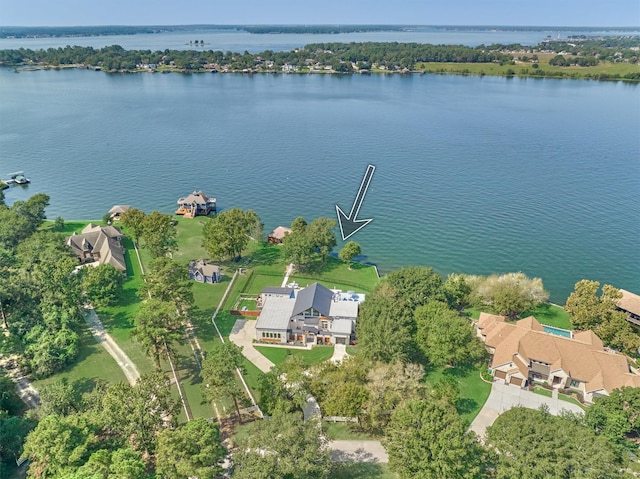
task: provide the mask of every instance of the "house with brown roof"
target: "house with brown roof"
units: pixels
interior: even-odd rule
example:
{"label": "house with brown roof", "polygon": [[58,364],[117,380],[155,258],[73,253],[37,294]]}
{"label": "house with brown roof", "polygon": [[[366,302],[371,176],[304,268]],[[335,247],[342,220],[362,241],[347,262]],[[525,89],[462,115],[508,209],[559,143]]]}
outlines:
{"label": "house with brown roof", "polygon": [[523,388],[535,382],[548,384],[553,387],[581,394],[585,402],[590,403],[597,397],[609,395],[612,390],[626,386],[640,387],[640,375],[631,369],[625,356],[605,349],[599,337],[591,331],[572,332],[541,325],[533,316],[511,323],[501,316],[482,313],[476,324],[477,333],[493,356],[491,365],[495,377],[515,386]]}
{"label": "house with brown roof", "polygon": [[204,260],[200,260],[196,261],[194,260],[189,262],[189,278],[202,283],[219,283],[221,280],[221,268],[217,265],[211,264]]}
{"label": "house with brown roof", "polygon": [[277,226],[272,232],[267,235],[267,242],[274,244],[282,244],[283,240],[286,235],[291,233],[292,230],[290,228],[282,226]]}
{"label": "house with brown roof", "polygon": [[65,242],[72,250],[81,263],[86,264],[96,263],[99,264],[110,264],[125,274],[126,274],[126,265],[124,257],[124,250],[122,243],[123,234],[118,228],[111,226],[100,226],[90,223],[82,230],[81,234],[74,234],[65,238]]}
{"label": "house with brown roof", "polygon": [[205,216],[216,212],[216,199],[209,197],[201,191],[195,191],[183,198],[179,198],[177,202],[179,206],[175,214],[178,215],[182,215],[186,218],[192,218],[196,216]]}
{"label": "house with brown roof", "polygon": [[627,315],[627,320],[633,324],[640,326],[640,296],[623,289],[619,289],[623,296],[618,300],[618,309],[626,313]]}

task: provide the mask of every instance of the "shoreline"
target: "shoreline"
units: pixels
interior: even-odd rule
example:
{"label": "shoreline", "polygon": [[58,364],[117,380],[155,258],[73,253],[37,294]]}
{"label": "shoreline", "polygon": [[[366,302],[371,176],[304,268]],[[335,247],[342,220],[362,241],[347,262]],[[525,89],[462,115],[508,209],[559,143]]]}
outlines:
{"label": "shoreline", "polygon": [[105,70],[99,67],[83,65],[31,65],[27,66],[13,65],[0,65],[1,68],[13,69],[17,73],[51,70],[89,70],[111,74],[166,74],[170,73],[185,74],[230,74],[246,76],[261,75],[325,75],[348,76],[395,75],[409,76],[430,74],[445,75],[516,78],[606,81],[620,81],[630,83],[640,83],[640,78],[625,78],[618,73],[608,74],[601,71],[597,72],[592,72],[573,69],[559,70],[530,69],[522,65],[517,72],[513,67],[505,71],[493,71],[501,66],[496,64],[474,63],[452,63],[423,63],[424,68],[409,70],[372,70],[364,72],[341,72],[333,70],[305,70],[284,72],[273,70],[251,71],[242,70],[180,69],[176,68],[150,69],[131,69]]}

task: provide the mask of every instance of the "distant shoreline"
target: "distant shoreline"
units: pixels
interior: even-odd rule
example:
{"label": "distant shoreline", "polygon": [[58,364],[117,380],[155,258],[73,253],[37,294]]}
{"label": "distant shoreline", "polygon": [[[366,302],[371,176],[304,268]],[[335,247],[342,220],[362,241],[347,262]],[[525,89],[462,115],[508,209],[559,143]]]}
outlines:
{"label": "distant shoreline", "polygon": [[612,32],[627,33],[640,31],[640,27],[628,26],[604,26],[588,27],[566,26],[521,26],[499,25],[397,25],[337,24],[299,25],[253,25],[224,25],[107,25],[46,27],[0,26],[0,38],[63,38],[166,33],[171,32],[200,32],[226,30],[244,31],[253,34],[330,34],[393,31],[413,31],[422,29],[469,32],[482,31],[513,32]]}
{"label": "distant shoreline", "polygon": [[485,76],[509,78],[528,78],[541,79],[545,78],[579,80],[608,81],[621,81],[635,84],[640,83],[640,78],[625,78],[619,73],[610,76],[603,72],[602,68],[595,72],[591,72],[587,68],[559,70],[558,68],[549,70],[535,70],[522,66],[518,68],[505,68],[497,64],[483,63],[440,63],[434,62],[422,64],[424,68],[408,70],[371,70],[365,73],[355,72],[340,72],[332,70],[316,71],[304,70],[287,72],[277,71],[245,71],[241,70],[213,71],[208,69],[194,70],[185,70],[174,68],[169,68],[158,70],[141,69],[123,70],[104,70],[100,68],[81,65],[63,65],[59,66],[47,65],[42,65],[23,67],[4,67],[14,69],[17,73],[46,70],[60,70],[75,69],[92,70],[109,74],[198,74],[213,73],[217,74],[250,76],[255,75],[333,75],[343,76],[348,75],[399,75],[403,76],[433,74],[442,75],[477,76]]}
{"label": "distant shoreline", "polygon": [[[607,37],[578,35],[571,39],[548,39],[531,46],[516,44],[495,44],[472,47],[461,45],[408,42],[333,42],[313,43],[287,51],[266,50],[258,53],[239,52],[205,49],[191,50],[154,50],[126,49],[118,45],[96,48],[76,45],[63,48],[33,49],[0,49],[0,65],[13,67],[16,72],[38,69],[78,68],[113,73],[168,72],[189,73],[292,74],[391,74],[432,73],[489,76],[607,80],[640,81],[640,36],[615,36]],[[204,40],[195,40],[195,46],[205,45]]]}

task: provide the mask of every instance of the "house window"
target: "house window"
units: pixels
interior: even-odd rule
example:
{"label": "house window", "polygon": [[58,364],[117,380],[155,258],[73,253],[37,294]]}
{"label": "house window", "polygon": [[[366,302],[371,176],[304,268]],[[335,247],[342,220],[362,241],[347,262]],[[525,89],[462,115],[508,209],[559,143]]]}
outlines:
{"label": "house window", "polygon": [[328,329],[328,321],[321,321],[321,328],[324,329]]}
{"label": "house window", "polygon": [[580,381],[572,379],[570,382],[569,387],[574,388],[579,388],[580,386]]}

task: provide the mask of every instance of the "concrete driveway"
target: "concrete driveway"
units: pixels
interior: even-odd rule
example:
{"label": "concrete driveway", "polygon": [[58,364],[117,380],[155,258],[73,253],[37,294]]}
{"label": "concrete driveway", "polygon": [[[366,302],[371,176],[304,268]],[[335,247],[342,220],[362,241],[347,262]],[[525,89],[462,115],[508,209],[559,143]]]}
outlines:
{"label": "concrete driveway", "polygon": [[521,406],[533,409],[537,409],[543,404],[547,405],[551,414],[557,415],[563,410],[579,413],[584,413],[583,409],[576,405],[560,399],[546,397],[517,387],[504,384],[502,380],[497,380],[493,382],[491,392],[484,406],[472,423],[470,427],[481,439],[485,436],[487,427],[491,426],[500,414],[516,406]]}
{"label": "concrete driveway", "polygon": [[253,347],[253,341],[256,337],[255,326],[256,320],[242,320],[238,319],[235,323],[233,328],[229,336],[230,341],[243,348],[242,352],[245,357],[263,372],[267,373],[274,365],[274,364]]}

